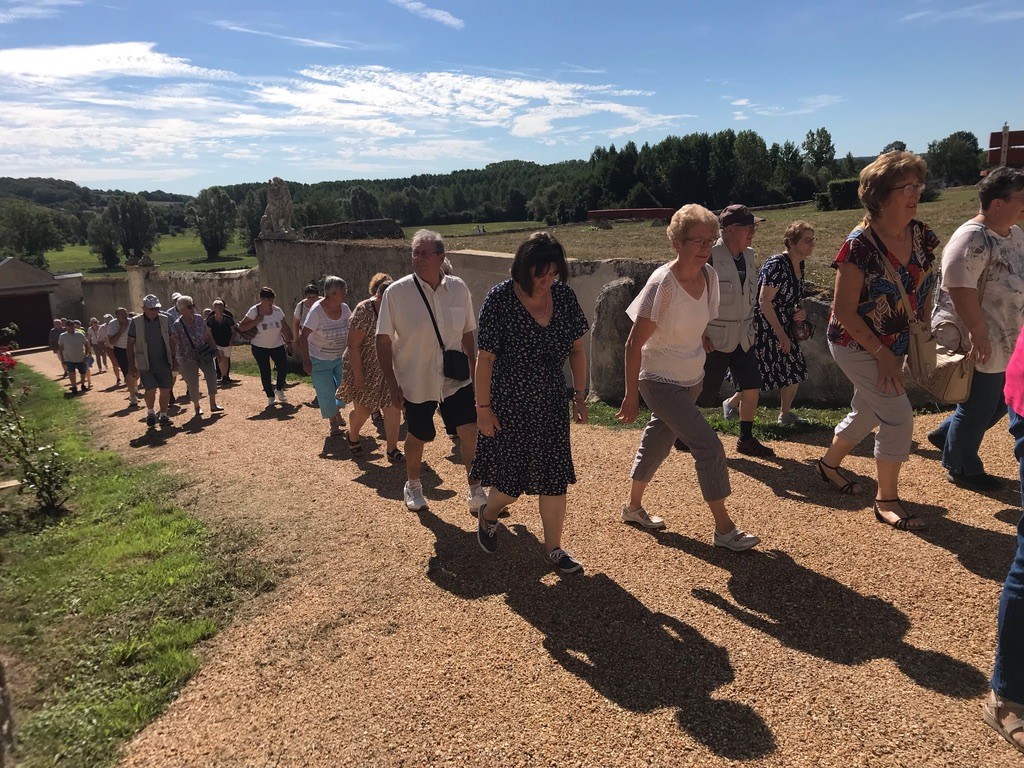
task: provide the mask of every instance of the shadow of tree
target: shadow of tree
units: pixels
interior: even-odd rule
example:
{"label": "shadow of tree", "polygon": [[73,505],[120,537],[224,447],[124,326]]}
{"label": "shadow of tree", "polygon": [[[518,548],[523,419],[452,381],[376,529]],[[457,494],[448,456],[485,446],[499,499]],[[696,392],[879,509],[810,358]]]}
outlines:
{"label": "shadow of tree", "polygon": [[800,565],[789,555],[780,551],[751,550],[739,556],[674,532],[651,533],[661,545],[677,549],[730,572],[728,588],[734,603],[708,589],[693,589],[693,595],[747,625],[773,637],[788,647],[837,664],[858,665],[876,658],[891,658],[914,683],[948,696],[962,698],[977,696],[987,689],[986,676],[972,666],[941,653],[919,649],[902,640],[912,625],[909,618],[893,605],[876,596],[865,596],[835,580]]}
{"label": "shadow of tree", "polygon": [[771,753],[777,748],[773,734],[756,711],[741,702],[711,697],[714,690],[734,680],[727,650],[707,641],[698,631],[674,617],[652,611],[605,574],[585,575],[577,573],[548,584],[542,578],[549,573],[540,542],[520,524],[502,531],[499,554],[490,559],[480,551],[474,531],[467,532],[427,511],[420,514],[420,520],[435,535],[435,553],[428,563],[427,576],[442,589],[468,600],[504,594],[508,606],[545,636],[542,644],[556,662],[614,703],[637,713],[671,707],[680,728],[718,755],[735,760],[755,759]]}

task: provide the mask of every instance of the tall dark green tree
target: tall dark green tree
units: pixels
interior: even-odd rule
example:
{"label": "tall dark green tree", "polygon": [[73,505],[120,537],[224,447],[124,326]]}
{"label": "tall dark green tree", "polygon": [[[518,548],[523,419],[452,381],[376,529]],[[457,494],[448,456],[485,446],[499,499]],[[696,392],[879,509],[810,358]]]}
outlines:
{"label": "tall dark green tree", "polygon": [[780,146],[773,143],[773,149],[778,146],[778,152],[773,167],[771,185],[792,199],[803,199],[797,197],[798,181],[803,169],[803,162],[799,149],[793,141],[786,141]]}
{"label": "tall dark green tree", "polygon": [[744,130],[737,133],[734,144],[734,153],[736,168],[736,176],[733,189],[732,200],[756,204],[765,200],[767,187],[772,172],[767,145],[762,137],[753,130]]}
{"label": "tall dark green tree", "polygon": [[894,140],[883,147],[881,151],[882,154],[892,151],[907,151],[907,144],[900,140]]}
{"label": "tall dark green tree", "polygon": [[64,241],[50,211],[19,198],[8,198],[0,201],[0,255],[18,258],[28,263],[45,269],[48,265],[44,254],[49,250],[63,250]]}
{"label": "tall dark green tree", "polygon": [[365,187],[358,185],[352,187],[346,202],[347,214],[346,218],[353,220],[377,219],[381,217],[381,210],[379,201],[376,195]]}
{"label": "tall dark green tree", "polygon": [[822,127],[808,132],[802,145],[806,160],[815,170],[831,168],[834,163],[836,150],[829,132],[826,128]]}
{"label": "tall dark green tree", "polygon": [[228,246],[235,231],[237,223],[237,209],[224,187],[213,186],[200,191],[194,200],[189,202],[186,207],[186,215],[191,226],[195,229],[206,252],[207,260],[214,260]]}
{"label": "tall dark green tree", "polygon": [[267,187],[260,186],[249,190],[238,206],[238,231],[247,248],[247,253],[252,254],[256,253],[255,242],[261,233],[261,219],[266,209],[267,201]]}
{"label": "tall dark green tree", "polygon": [[957,131],[945,138],[929,143],[926,157],[930,174],[942,178],[947,184],[972,184],[978,181],[981,165],[981,153],[977,137],[969,131]]}
{"label": "tall dark green tree", "polygon": [[96,216],[88,224],[87,238],[90,252],[96,254],[101,263],[109,269],[116,268],[120,263],[120,240],[118,228],[111,213],[111,209],[109,206],[102,215]]}
{"label": "tall dark green tree", "polygon": [[125,194],[110,206],[111,217],[117,227],[121,248],[126,259],[137,260],[150,252],[156,243],[158,238],[154,213],[145,198],[139,194]]}

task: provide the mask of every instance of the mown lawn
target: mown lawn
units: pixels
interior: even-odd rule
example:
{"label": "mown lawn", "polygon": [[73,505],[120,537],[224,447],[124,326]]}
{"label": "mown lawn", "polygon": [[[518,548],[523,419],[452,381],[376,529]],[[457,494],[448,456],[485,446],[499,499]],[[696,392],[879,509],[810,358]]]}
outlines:
{"label": "mown lawn", "polygon": [[67,516],[57,524],[32,528],[22,522],[34,499],[29,495],[0,497],[0,650],[12,688],[19,743],[15,758],[22,768],[58,765],[92,767],[114,764],[121,745],[162,711],[201,664],[193,646],[214,634],[245,599],[274,587],[269,571],[248,556],[251,537],[240,530],[214,530],[173,503],[176,491],[188,482],[154,465],[129,467],[114,452],[95,449],[83,427],[84,410],[55,383],[21,365],[16,370],[16,386],[31,388],[21,407],[30,422],[55,443],[61,455],[75,466]]}
{"label": "mown lawn", "polygon": [[[835,274],[829,265],[848,234],[859,223],[863,212],[859,210],[820,212],[812,204],[795,208],[760,212],[766,221],[759,225],[753,246],[760,261],[782,250],[783,233],[791,221],[798,219],[807,220],[815,226],[817,243],[815,253],[807,267],[807,277],[815,286],[830,291]],[[546,227],[562,243],[570,257],[585,260],[632,259],[666,261],[673,256],[662,224],[653,227],[649,222],[613,223],[613,229],[603,230],[587,224]],[[943,244],[959,225],[978,212],[978,200],[974,186],[942,190],[938,201],[920,204],[917,216],[934,229]],[[526,234],[520,232],[452,237],[446,241],[447,250],[474,249],[513,253]]]}
{"label": "mown lawn", "polygon": [[[245,253],[245,245],[236,240],[214,261],[209,261],[197,235],[190,231],[179,235],[161,237],[152,255],[154,261],[164,270],[211,271],[256,267],[256,258]],[[81,272],[87,276],[124,276],[125,272],[123,266],[110,271],[102,265],[95,254],[90,253],[87,246],[65,246],[64,251],[49,251],[46,255],[50,271],[56,273]]]}

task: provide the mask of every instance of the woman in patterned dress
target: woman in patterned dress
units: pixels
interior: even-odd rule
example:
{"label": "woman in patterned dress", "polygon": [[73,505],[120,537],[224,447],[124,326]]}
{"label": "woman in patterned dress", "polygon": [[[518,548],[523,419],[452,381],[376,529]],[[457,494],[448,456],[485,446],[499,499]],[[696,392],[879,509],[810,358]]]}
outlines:
{"label": "woman in patterned dress", "polygon": [[867,211],[864,220],[848,237],[832,265],[837,270],[833,304],[827,332],[830,352],[854,387],[851,413],[836,427],[833,442],[824,456],[816,463],[820,477],[843,494],[861,493],[861,486],[840,470],[841,462],[858,443],[877,428],[874,451],[878,483],[874,504],[875,519],[899,530],[919,531],[927,526],[907,509],[898,492],[900,470],[909,457],[913,434],[913,410],[904,389],[902,367],[909,348],[909,321],[899,287],[890,275],[898,275],[918,321],[929,323],[935,278],[931,268],[938,239],[929,227],[914,218],[927,170],[924,160],[909,152],[894,151],[883,154],[861,171],[858,194]]}
{"label": "woman in patterned dress", "polygon": [[790,411],[799,384],[807,378],[806,362],[798,341],[790,336],[789,331],[792,322],[806,320],[806,314],[800,303],[803,295],[804,265],[813,252],[815,240],[813,225],[799,219],[790,224],[784,235],[785,252],[769,257],[759,272],[758,302],[755,307],[756,353],[764,391],[779,389],[781,402],[778,423],[787,425],[807,423]]}
{"label": "woman in patterned dress", "polygon": [[548,562],[564,574],[580,570],[581,564],[561,546],[568,484],[576,481],[570,446],[570,425],[563,365],[568,357],[573,381],[572,413],[577,423],[587,422],[585,335],[590,327],[572,289],[568,285],[568,268],[563,248],[551,234],[541,232],[529,236],[518,248],[511,269],[512,278],[492,288],[482,304],[478,328],[478,353],[475,376],[479,438],[471,475],[490,488],[486,504],[478,513],[478,542],[490,554],[498,548],[499,514],[522,494],[538,496]]}
{"label": "woman in patterned dress", "polygon": [[360,430],[372,413],[383,410],[387,457],[392,463],[402,461],[403,455],[397,445],[402,411],[392,405],[377,356],[375,341],[376,327],[381,298],[393,279],[387,273],[377,273],[371,279],[369,285],[370,298],[359,303],[352,314],[349,326],[347,348],[344,353],[342,383],[335,394],[338,400],[351,402],[352,408],[349,418],[347,439],[352,456],[363,456],[363,450],[360,440]]}

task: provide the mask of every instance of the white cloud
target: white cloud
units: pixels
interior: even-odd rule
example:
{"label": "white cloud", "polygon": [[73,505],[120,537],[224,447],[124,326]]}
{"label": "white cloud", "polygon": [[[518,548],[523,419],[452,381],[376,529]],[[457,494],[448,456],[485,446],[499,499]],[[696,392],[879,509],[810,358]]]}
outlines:
{"label": "white cloud", "polygon": [[740,111],[733,111],[733,121],[745,121],[750,119],[744,112]]}
{"label": "white cloud", "polygon": [[465,24],[463,20],[456,17],[446,11],[432,8],[417,0],[388,0],[393,4],[421,17],[443,24],[452,28],[460,30],[464,28]]}
{"label": "white cloud", "polygon": [[996,0],[992,2],[985,2],[968,5],[958,5],[947,10],[931,9],[910,13],[901,17],[899,21],[907,23],[912,22],[938,23],[950,21],[967,21],[982,24],[1004,23],[1024,19],[1024,9],[1020,8],[1019,0]]}
{"label": "white cloud", "polygon": [[226,71],[205,69],[191,65],[188,60],[156,52],[154,42],[129,42],[79,46],[75,45],[55,47],[13,48],[0,50],[0,77],[18,83],[41,86],[47,86],[82,80],[111,78],[121,76],[159,78],[232,79],[234,75]]}
{"label": "white cloud", "polygon": [[845,102],[845,98],[835,95],[823,94],[815,96],[802,98],[799,107],[786,108],[778,106],[762,107],[755,106],[754,111],[758,115],[770,117],[789,116],[808,114]]}
{"label": "white cloud", "polygon": [[52,18],[59,15],[62,9],[66,7],[81,5],[85,0],[35,0],[28,2],[21,0],[7,0],[4,7],[0,7],[0,24],[11,24],[26,20],[34,20]]}
{"label": "white cloud", "polygon": [[280,34],[254,29],[228,21],[213,21],[211,25],[230,31],[268,37],[294,43],[301,46],[310,47],[336,49],[349,49],[357,47],[353,44],[345,44]]}
{"label": "white cloud", "polygon": [[736,99],[730,102],[731,106],[750,106],[751,104],[750,100],[746,98]]}

